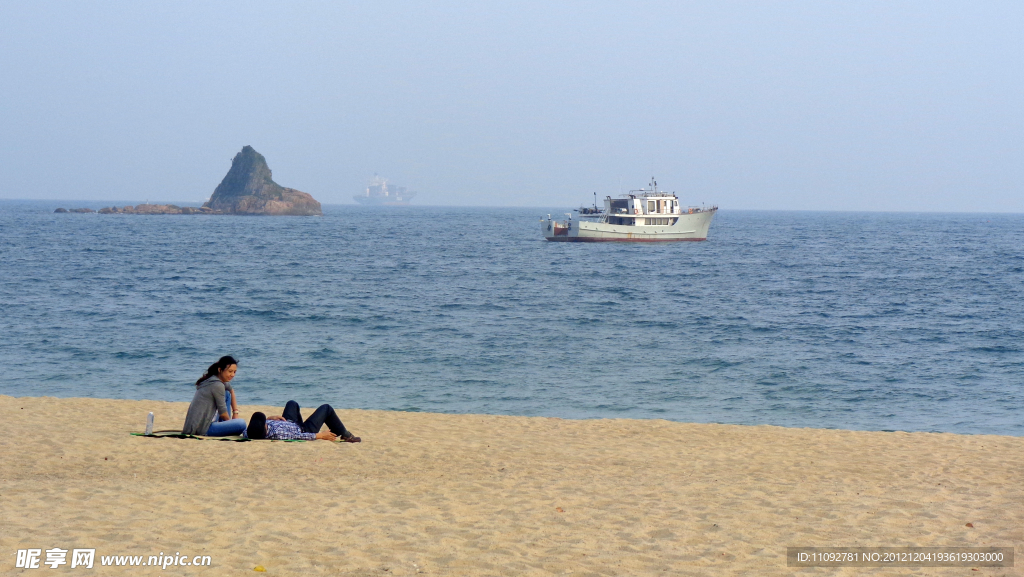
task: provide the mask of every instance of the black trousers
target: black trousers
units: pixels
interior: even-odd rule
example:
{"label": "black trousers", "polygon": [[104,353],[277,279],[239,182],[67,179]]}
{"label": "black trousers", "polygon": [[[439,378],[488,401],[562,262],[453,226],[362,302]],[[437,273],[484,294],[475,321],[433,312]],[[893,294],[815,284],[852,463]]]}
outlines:
{"label": "black trousers", "polygon": [[315,434],[319,432],[322,426],[326,424],[331,432],[343,439],[352,436],[350,432],[346,429],[333,408],[328,404],[324,404],[317,408],[307,419],[303,420],[298,403],[290,399],[286,405],[282,414],[285,419],[299,425],[304,432]]}

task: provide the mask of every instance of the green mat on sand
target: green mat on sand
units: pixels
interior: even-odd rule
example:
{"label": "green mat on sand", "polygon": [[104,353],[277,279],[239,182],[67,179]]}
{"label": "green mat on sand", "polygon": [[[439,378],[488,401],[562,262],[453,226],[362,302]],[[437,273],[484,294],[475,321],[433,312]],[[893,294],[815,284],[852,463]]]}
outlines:
{"label": "green mat on sand", "polygon": [[[180,432],[182,431],[156,431],[149,434],[132,432],[130,435],[154,438],[171,438],[182,439],[211,440],[241,442],[249,442],[254,440],[240,436],[234,436],[218,437],[195,435],[187,435]],[[270,440],[273,442],[307,442],[303,439],[278,440]],[[267,439],[260,439],[261,442]]]}

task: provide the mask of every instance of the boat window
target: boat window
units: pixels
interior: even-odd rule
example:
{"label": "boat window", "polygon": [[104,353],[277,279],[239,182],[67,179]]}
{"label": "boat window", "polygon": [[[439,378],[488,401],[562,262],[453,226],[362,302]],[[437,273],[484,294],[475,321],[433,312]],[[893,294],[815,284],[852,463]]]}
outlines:
{"label": "boat window", "polygon": [[655,212],[655,201],[651,200],[648,200],[647,205],[648,205],[647,212],[651,213]]}

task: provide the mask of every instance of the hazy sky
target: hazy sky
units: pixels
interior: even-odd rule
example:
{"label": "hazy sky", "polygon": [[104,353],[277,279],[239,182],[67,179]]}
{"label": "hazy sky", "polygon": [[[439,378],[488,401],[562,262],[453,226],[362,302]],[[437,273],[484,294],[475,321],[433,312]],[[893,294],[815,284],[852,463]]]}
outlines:
{"label": "hazy sky", "polygon": [[540,206],[573,205],[647,184],[651,174],[689,203],[744,209],[1024,211],[1024,2],[921,1],[649,2],[439,2],[0,2],[0,199],[204,201],[213,191],[244,144],[264,153],[278,183],[308,192],[323,203],[349,203],[376,172],[419,192],[414,204]]}

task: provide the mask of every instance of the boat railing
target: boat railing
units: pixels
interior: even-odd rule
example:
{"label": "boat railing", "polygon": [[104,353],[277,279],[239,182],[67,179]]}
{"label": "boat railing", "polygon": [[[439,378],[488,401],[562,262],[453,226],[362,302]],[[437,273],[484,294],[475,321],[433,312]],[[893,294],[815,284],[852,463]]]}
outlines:
{"label": "boat railing", "polygon": [[686,214],[691,214],[716,211],[718,209],[717,205],[707,206],[690,206],[685,209],[683,213]]}
{"label": "boat railing", "polygon": [[[646,216],[669,215],[692,214],[715,211],[719,208],[716,206],[690,206],[686,207],[678,207],[675,212],[635,212],[631,213],[625,208],[620,208],[616,211],[608,213],[611,216]],[[589,216],[602,216],[607,213],[603,212],[598,214]],[[581,218],[587,216],[581,213]]]}

